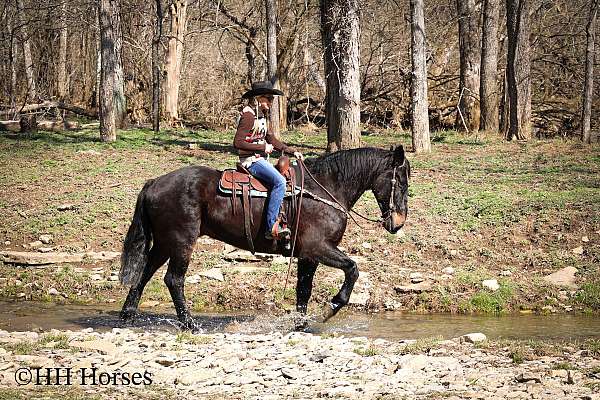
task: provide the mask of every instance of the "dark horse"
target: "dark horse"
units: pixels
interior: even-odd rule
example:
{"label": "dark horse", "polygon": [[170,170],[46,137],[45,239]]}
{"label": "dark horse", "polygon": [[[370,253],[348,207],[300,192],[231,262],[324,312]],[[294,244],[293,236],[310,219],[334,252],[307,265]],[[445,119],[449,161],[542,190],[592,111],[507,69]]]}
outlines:
{"label": "dark horse", "polygon": [[[238,212],[233,215],[231,198],[220,194],[217,187],[221,171],[201,166],[189,166],[147,181],[138,196],[133,219],[125,239],[121,262],[121,283],[132,285],[121,312],[121,317],[127,319],[134,316],[144,287],[159,267],[169,260],[167,272],[164,281],[169,290],[179,319],[185,328],[196,328],[184,297],[185,276],[197,238],[203,234],[243,249],[249,249],[243,228],[244,220],[238,204]],[[382,224],[388,232],[395,233],[403,226],[407,213],[408,179],[411,171],[402,146],[390,150],[363,148],[337,152],[305,161],[306,167],[323,186],[341,203],[349,211],[367,189],[373,192],[382,214]],[[348,213],[327,203],[332,198],[311,179],[306,176],[304,188],[326,201],[305,196],[303,200],[294,256],[298,257],[296,296],[298,312],[305,314],[312,289],[313,276],[319,263],[343,270],[345,275],[344,283],[329,305],[326,319],[334,315],[348,302],[354,285],[359,275],[357,264],[337,247],[347,227]],[[256,252],[279,253],[277,242],[265,239],[264,199],[254,198],[251,204],[255,223],[251,230]]]}

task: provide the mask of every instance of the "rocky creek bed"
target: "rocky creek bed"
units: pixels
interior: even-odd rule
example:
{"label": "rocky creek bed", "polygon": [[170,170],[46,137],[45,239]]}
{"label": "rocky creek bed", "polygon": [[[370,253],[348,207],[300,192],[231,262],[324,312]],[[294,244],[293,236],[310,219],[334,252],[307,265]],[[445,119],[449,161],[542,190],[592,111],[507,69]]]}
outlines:
{"label": "rocky creek bed", "polygon": [[[207,398],[262,399],[294,398],[419,399],[600,399],[597,391],[600,386],[600,363],[598,348],[573,344],[545,344],[550,351],[540,351],[541,347],[530,343],[517,347],[509,342],[487,341],[482,334],[452,339],[391,341],[361,337],[343,337],[296,332],[259,334],[225,333],[198,334],[157,331],[146,332],[116,328],[104,333],[88,328],[80,331],[55,330],[45,333],[0,331],[0,398],[94,398]],[[24,368],[35,373],[35,368],[58,368],[63,377],[60,386],[16,385],[16,373]],[[67,387],[64,383],[66,368],[71,370],[73,386]],[[92,368],[96,368],[96,379],[108,380],[109,384],[92,384]],[[136,384],[124,384],[126,374],[131,381],[134,374],[139,374]],[[56,370],[52,369],[50,379],[56,379]],[[81,381],[81,374],[87,374],[86,382]]]}

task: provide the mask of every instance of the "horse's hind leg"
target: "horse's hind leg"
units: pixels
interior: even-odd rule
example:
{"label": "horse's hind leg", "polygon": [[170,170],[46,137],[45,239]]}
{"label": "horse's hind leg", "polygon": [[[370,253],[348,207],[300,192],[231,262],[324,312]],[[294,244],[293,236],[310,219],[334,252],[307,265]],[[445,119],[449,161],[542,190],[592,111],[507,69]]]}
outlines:
{"label": "horse's hind leg", "polygon": [[168,254],[158,245],[154,244],[151,250],[150,249],[148,260],[137,285],[131,287],[120,314],[120,317],[125,320],[130,319],[135,316],[141,296],[145,286],[154,274],[168,259]]}
{"label": "horse's hind leg", "polygon": [[317,257],[319,261],[326,265],[343,270],[345,275],[345,280],[340,290],[332,299],[330,304],[327,308],[324,317],[324,321],[326,321],[332,317],[344,306],[348,304],[354,285],[359,275],[357,264],[348,256],[334,246],[328,245],[323,254]]}
{"label": "horse's hind leg", "polygon": [[187,271],[192,253],[194,248],[195,238],[192,242],[183,248],[176,249],[171,255],[167,272],[164,278],[164,281],[168,288],[172,298],[177,314],[179,320],[185,329],[195,330],[196,326],[187,306],[184,293],[185,275]]}

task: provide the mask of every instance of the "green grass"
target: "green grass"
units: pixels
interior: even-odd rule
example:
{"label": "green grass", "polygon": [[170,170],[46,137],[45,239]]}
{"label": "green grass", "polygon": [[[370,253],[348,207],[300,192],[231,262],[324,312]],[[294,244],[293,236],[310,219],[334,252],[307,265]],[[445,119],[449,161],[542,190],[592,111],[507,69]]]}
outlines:
{"label": "green grass", "polygon": [[187,331],[183,332],[177,333],[176,341],[180,343],[184,343],[191,344],[195,345],[208,344],[213,342],[213,338],[209,336],[201,335],[197,335]]}
{"label": "green grass", "polygon": [[400,347],[397,351],[398,354],[421,354],[426,352],[439,346],[439,342],[443,340],[443,337],[438,335],[438,336],[425,337],[417,339],[415,342],[407,344],[406,346]]}
{"label": "green grass", "polygon": [[575,297],[576,302],[587,308],[594,310],[600,309],[600,282],[596,280],[592,280],[581,285],[580,289],[577,293]]}
{"label": "green grass", "polygon": [[353,352],[359,355],[366,357],[371,357],[377,355],[381,353],[381,349],[378,348],[374,346],[370,346],[366,347],[358,347],[353,349]]}

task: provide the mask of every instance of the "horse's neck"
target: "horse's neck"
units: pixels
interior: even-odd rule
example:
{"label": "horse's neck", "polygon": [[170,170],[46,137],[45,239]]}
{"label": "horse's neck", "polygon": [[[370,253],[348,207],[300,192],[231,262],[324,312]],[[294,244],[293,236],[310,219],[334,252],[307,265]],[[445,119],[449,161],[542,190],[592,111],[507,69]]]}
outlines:
{"label": "horse's neck", "polygon": [[357,166],[353,165],[341,166],[345,171],[355,173],[347,173],[341,174],[333,172],[325,174],[319,176],[315,176],[336,198],[347,209],[351,209],[362,195],[368,190],[372,188],[375,179],[380,172],[380,165],[373,160],[368,160],[371,161],[361,164],[364,171],[360,171],[356,170]]}

